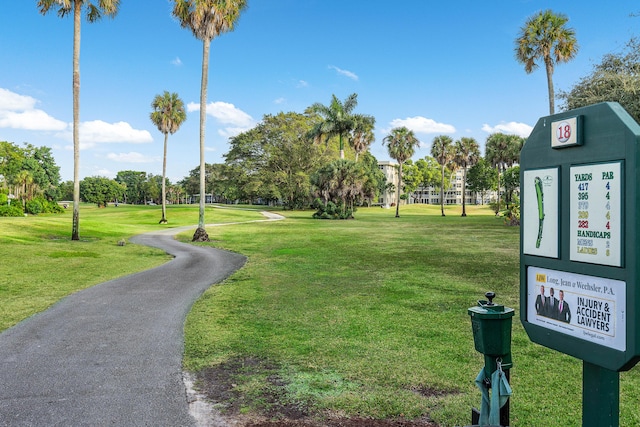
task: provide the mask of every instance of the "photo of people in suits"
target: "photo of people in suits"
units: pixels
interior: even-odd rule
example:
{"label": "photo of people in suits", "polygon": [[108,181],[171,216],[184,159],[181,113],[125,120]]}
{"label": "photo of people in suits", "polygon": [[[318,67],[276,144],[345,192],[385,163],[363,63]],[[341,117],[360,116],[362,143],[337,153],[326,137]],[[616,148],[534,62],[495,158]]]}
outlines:
{"label": "photo of people in suits", "polygon": [[535,305],[536,313],[540,316],[546,317],[566,323],[570,323],[571,317],[571,312],[568,304],[564,299],[564,293],[561,289],[558,294],[559,298],[555,298],[555,292],[554,288],[549,288],[549,296],[545,296],[545,289],[544,285],[540,285],[540,294],[536,298]]}
{"label": "photo of people in suits", "polygon": [[545,289],[544,285],[540,285],[540,294],[537,296],[535,304],[536,311],[538,315],[545,316],[547,315],[547,309],[549,302],[549,298],[545,296]]}
{"label": "photo of people in suits", "polygon": [[564,301],[564,293],[561,289],[559,292],[559,301],[558,306],[556,312],[556,319],[566,323],[570,323],[571,318],[571,314],[568,303]]}

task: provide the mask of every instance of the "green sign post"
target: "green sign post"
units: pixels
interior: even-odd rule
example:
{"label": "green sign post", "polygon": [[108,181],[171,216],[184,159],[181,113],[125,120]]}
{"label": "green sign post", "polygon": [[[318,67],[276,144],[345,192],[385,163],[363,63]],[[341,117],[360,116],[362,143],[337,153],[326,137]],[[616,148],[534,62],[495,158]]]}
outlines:
{"label": "green sign post", "polygon": [[520,314],[523,325],[532,341],[583,360],[583,426],[619,426],[619,372],[631,369],[640,359],[640,287],[640,272],[635,237],[640,229],[640,174],[638,170],[640,158],[640,127],[618,103],[604,103],[540,118],[521,152],[521,179]]}

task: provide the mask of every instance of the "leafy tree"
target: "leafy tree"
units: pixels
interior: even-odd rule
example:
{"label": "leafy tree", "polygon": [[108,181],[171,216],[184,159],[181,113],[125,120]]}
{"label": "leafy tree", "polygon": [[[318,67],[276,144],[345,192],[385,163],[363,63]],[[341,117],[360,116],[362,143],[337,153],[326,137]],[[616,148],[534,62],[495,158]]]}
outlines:
{"label": "leafy tree", "polygon": [[235,24],[241,13],[246,7],[246,0],[236,0],[232,1],[222,0],[174,0],[173,15],[179,20],[181,27],[190,29],[195,37],[203,42],[203,51],[200,106],[200,189],[199,222],[192,241],[208,241],[209,237],[205,229],[205,141],[206,106],[208,79],[210,43],[213,39],[226,32],[233,31]]}
{"label": "leafy tree", "polygon": [[596,65],[590,75],[581,78],[577,84],[573,86],[569,92],[560,92],[559,99],[565,100],[564,109],[569,110],[578,108],[602,102],[619,102],[637,122],[640,122],[640,39],[634,38],[627,43],[626,50],[617,54],[612,53],[605,55],[600,63]]}
{"label": "leafy tree", "polygon": [[[436,160],[436,159],[430,156],[426,156],[422,159],[418,159],[415,164],[421,172],[422,179],[421,186],[424,187],[432,187],[437,188],[442,185],[440,177],[440,166]],[[446,186],[446,179],[445,184]]]}
{"label": "leafy tree", "polygon": [[383,144],[386,144],[390,157],[397,161],[399,165],[398,180],[396,195],[396,217],[399,217],[400,194],[402,191],[402,182],[403,166],[404,162],[411,158],[415,152],[415,148],[419,146],[420,141],[417,139],[412,131],[405,127],[399,127],[391,130],[390,134],[383,139]]}
{"label": "leafy tree", "polygon": [[386,178],[383,172],[379,168],[377,159],[369,152],[365,151],[359,163],[364,168],[367,178],[363,187],[363,195],[365,199],[369,204],[378,197],[380,193],[384,192],[384,188],[386,184]]}
{"label": "leafy tree", "polygon": [[480,152],[478,143],[476,142],[474,138],[464,137],[457,141],[456,141],[454,149],[455,150],[454,163],[459,167],[463,169],[462,203],[462,215],[460,216],[466,217],[466,190],[467,170],[477,162],[480,157]]}
{"label": "leafy tree", "polygon": [[445,170],[451,165],[455,155],[452,138],[445,135],[441,135],[434,138],[431,150],[431,154],[436,160],[441,167],[441,180],[440,193],[441,215],[445,217],[444,208],[444,199],[445,177]]}
{"label": "leafy tree", "polygon": [[468,170],[467,177],[467,185],[470,191],[480,193],[481,197],[481,203],[484,204],[484,201],[486,192],[496,187],[498,180],[497,170],[493,168],[489,162],[485,158],[480,158],[477,163]]}
{"label": "leafy tree", "polygon": [[166,178],[167,142],[169,133],[174,134],[186,119],[186,113],[183,102],[179,97],[177,93],[171,93],[164,91],[163,95],[156,95],[152,103],[152,112],[150,116],[151,121],[155,124],[160,132],[164,134],[162,189],[161,193],[162,203],[162,217],[160,221],[161,224],[167,223],[166,216],[166,188],[165,184]]}
{"label": "leafy tree", "polygon": [[133,204],[144,203],[143,186],[147,179],[147,173],[142,171],[125,170],[127,171],[119,171],[116,176],[115,181],[124,185],[125,190],[124,197],[124,202]]}
{"label": "leafy tree", "polygon": [[344,160],[344,139],[349,137],[349,134],[357,128],[359,132],[366,133],[367,128],[374,128],[375,120],[372,116],[355,114],[354,115],[353,111],[357,105],[357,93],[352,93],[343,103],[333,94],[331,102],[328,107],[320,103],[315,103],[307,109],[307,113],[315,113],[321,116],[323,120],[315,125],[308,134],[308,136],[318,141],[325,137],[327,142],[331,136],[338,136],[339,140],[340,158]]}
{"label": "leafy tree", "polygon": [[79,240],[79,202],[80,198],[79,177],[79,158],[80,150],[79,129],[80,125],[79,112],[80,75],[79,68],[81,21],[82,9],[86,6],[87,12],[86,16],[89,23],[99,21],[103,15],[114,17],[117,13],[119,5],[119,0],[66,0],[39,0],[37,5],[43,15],[52,10],[56,10],[58,15],[62,17],[72,14],[74,21],[73,44],[73,135],[74,157],[74,186],[72,232],[72,240]]}
{"label": "leafy tree", "polygon": [[355,152],[355,161],[358,162],[359,155],[367,151],[372,143],[374,142],[375,138],[373,131],[375,121],[367,117],[369,116],[358,116],[355,121],[355,125],[352,133],[350,136],[350,143]]}
{"label": "leafy tree", "polygon": [[544,10],[528,18],[517,37],[515,52],[517,61],[524,64],[526,73],[530,73],[539,67],[537,61],[542,60],[544,63],[547,77],[550,115],[555,113],[554,100],[553,73],[556,64],[569,61],[577,55],[578,47],[574,29],[566,27],[568,16],[561,14],[556,14],[550,10]]}
{"label": "leafy tree", "polygon": [[497,202],[496,215],[499,215],[500,205],[500,188],[501,190],[500,179],[501,173],[509,167],[519,162],[520,152],[524,143],[524,139],[515,135],[508,135],[500,133],[495,133],[490,135],[487,139],[485,147],[485,157],[497,171],[498,176],[497,187],[498,198]]}
{"label": "leafy tree", "polygon": [[402,193],[403,191],[403,196],[406,195],[409,197],[420,187],[424,179],[421,169],[415,164],[411,160],[407,160],[403,167],[403,179],[402,177],[403,186]]}
{"label": "leafy tree", "polygon": [[96,177],[87,177],[82,180],[80,184],[81,197],[85,202],[97,204],[100,207],[106,207],[108,202],[114,201],[117,198],[121,197],[124,192],[124,187],[113,179],[95,176]]}
{"label": "leafy tree", "polygon": [[316,195],[321,198],[324,202],[314,204],[319,210],[314,214],[314,218],[328,218],[345,219],[353,217],[354,207],[354,202],[360,197],[364,197],[364,193],[365,183],[367,179],[366,169],[362,165],[350,160],[342,159],[338,159],[320,168],[311,178],[311,182],[315,189]]}
{"label": "leafy tree", "polygon": [[[26,144],[22,147],[6,141],[0,143],[0,186],[13,186],[12,192],[25,202],[38,195],[42,195],[51,200],[57,199],[57,189],[60,179],[59,168],[56,164],[49,147],[36,147],[30,144]],[[25,186],[25,179],[28,174],[28,181]]]}
{"label": "leafy tree", "polygon": [[514,166],[505,170],[503,174],[503,183],[505,190],[505,201],[507,208],[513,203],[513,194],[516,189],[520,186],[520,166]]}

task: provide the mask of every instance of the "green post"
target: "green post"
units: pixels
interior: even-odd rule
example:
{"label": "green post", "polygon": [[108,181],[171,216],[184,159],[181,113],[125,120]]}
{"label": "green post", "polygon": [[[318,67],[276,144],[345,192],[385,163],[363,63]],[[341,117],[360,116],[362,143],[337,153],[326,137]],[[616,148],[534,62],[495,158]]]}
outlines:
{"label": "green post", "polygon": [[583,363],[583,427],[619,427],[619,372],[609,370],[585,361]]}

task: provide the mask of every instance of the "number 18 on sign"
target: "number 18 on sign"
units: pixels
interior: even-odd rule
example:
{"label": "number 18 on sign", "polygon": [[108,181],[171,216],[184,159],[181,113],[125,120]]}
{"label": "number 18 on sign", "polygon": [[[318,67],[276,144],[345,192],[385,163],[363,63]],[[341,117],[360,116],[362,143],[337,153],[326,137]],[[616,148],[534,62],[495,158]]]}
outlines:
{"label": "number 18 on sign", "polygon": [[570,168],[570,178],[571,182],[570,195],[570,234],[571,238],[570,251],[570,260],[575,261],[614,266],[621,266],[622,258],[621,214],[622,210],[621,192],[622,188],[622,169],[621,162],[575,166]]}

